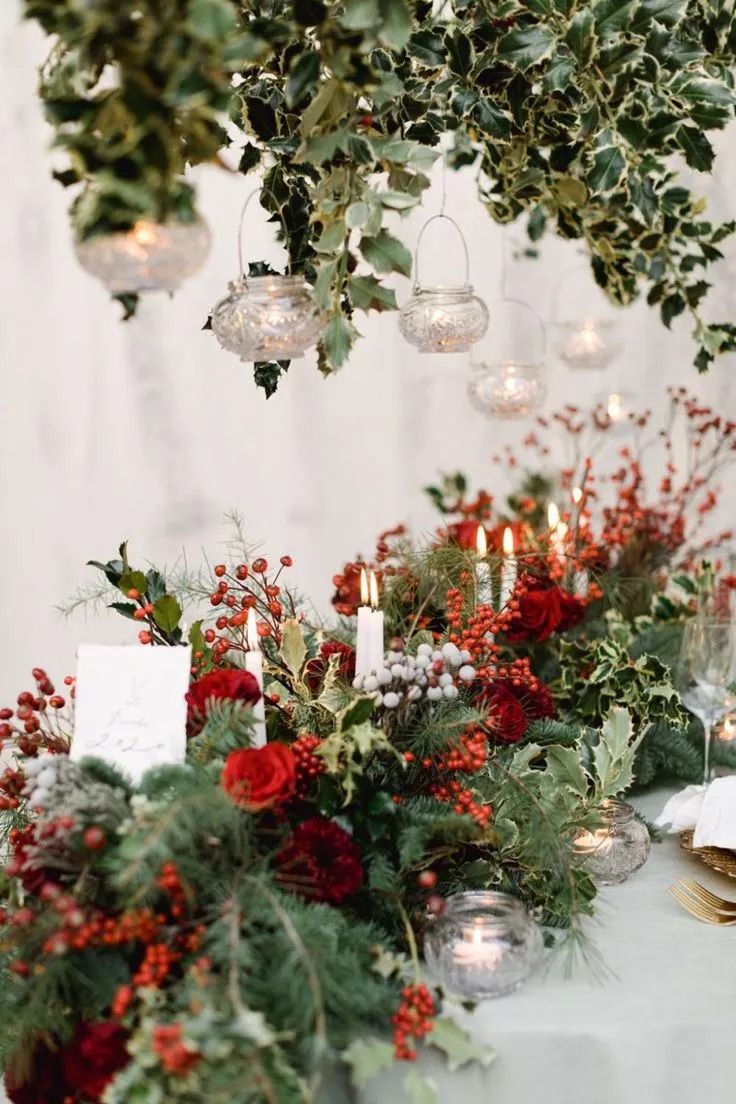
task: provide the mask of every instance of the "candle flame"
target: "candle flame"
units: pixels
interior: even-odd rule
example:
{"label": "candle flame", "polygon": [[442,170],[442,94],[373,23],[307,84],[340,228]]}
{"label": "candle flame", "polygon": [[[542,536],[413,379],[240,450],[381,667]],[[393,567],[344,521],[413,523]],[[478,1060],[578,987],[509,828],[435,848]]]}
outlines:
{"label": "candle flame", "polygon": [[139,220],[133,228],[132,233],[134,239],[136,243],[142,246],[151,245],[155,244],[158,236],[155,224],[145,220]]}
{"label": "candle flame", "polygon": [[556,530],[560,522],[560,515],[558,507],[553,501],[548,504],[547,516],[548,518],[548,526],[550,530]]}
{"label": "candle flame", "polygon": [[572,497],[573,501],[577,506],[582,500],[583,496],[583,492],[581,488],[576,486],[572,488]]}
{"label": "candle flame", "polygon": [[377,609],[379,604],[377,579],[374,571],[372,569],[370,572],[369,584],[370,596],[370,604],[373,609]]}
{"label": "candle flame", "polygon": [[252,606],[248,612],[246,627],[246,643],[248,651],[261,651],[256,617],[254,608]]}
{"label": "candle flame", "polygon": [[476,548],[478,557],[482,559],[486,559],[488,552],[487,539],[485,530],[483,526],[479,525],[477,529],[476,538]]}
{"label": "candle flame", "polygon": [[502,545],[504,555],[507,557],[513,556],[514,552],[514,538],[512,529],[508,526],[504,529]]}
{"label": "candle flame", "polygon": [[365,567],[361,567],[360,576],[360,588],[361,604],[364,606],[368,605],[369,601],[369,591],[367,574]]}

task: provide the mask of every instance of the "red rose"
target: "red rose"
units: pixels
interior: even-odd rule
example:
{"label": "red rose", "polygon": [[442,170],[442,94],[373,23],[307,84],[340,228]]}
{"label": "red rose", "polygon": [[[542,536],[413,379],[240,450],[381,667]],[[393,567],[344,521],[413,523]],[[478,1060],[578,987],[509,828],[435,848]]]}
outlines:
{"label": "red rose", "polygon": [[30,1064],[26,1054],[21,1055],[23,1067],[29,1070],[25,1081],[16,1080],[13,1070],[14,1063],[12,1057],[5,1072],[5,1089],[8,1099],[14,1104],[62,1104],[68,1095],[68,1088],[64,1080],[60,1053],[51,1049],[44,1044],[39,1044],[35,1047]]}
{"label": "red rose", "polygon": [[127,1065],[130,1059],[126,1046],[128,1033],[121,1025],[111,1021],[83,1024],[79,1026],[70,1044],[62,1055],[62,1068],[67,1085],[85,1100],[98,1101],[106,1087],[116,1074]]}
{"label": "red rose", "polygon": [[226,700],[241,701],[247,704],[254,705],[261,699],[261,694],[257,681],[251,673],[238,669],[224,669],[211,671],[192,683],[186,697],[188,709],[188,726],[191,734],[196,734],[203,726],[206,716],[208,704],[211,700]]}
{"label": "red rose", "polygon": [[582,599],[573,595],[566,591],[560,591],[561,607],[561,619],[556,631],[564,632],[572,628],[578,624],[584,619],[587,603]]}
{"label": "red rose", "polygon": [[512,689],[518,696],[524,710],[529,719],[551,718],[555,716],[556,710],[550,690],[544,683],[538,682],[535,688],[524,686]]}
{"label": "red rose", "polygon": [[350,835],[333,821],[316,817],[305,821],[295,829],[289,842],[278,858],[281,881],[295,891],[320,901],[338,904],[358,890],[363,882],[363,871],[360,859],[360,850]]}
{"label": "red rose", "polygon": [[317,691],[327,672],[330,658],[336,654],[339,658],[338,672],[345,681],[351,682],[355,675],[355,650],[349,645],[339,641],[329,641],[321,644],[318,656],[309,661],[306,667],[305,675],[308,686],[313,693]]}
{"label": "red rose", "polygon": [[506,631],[506,639],[512,643],[528,641],[539,643],[547,639],[559,626],[562,616],[561,590],[554,584],[535,579],[529,576],[523,576],[522,581],[526,587],[526,592],[519,599],[519,610],[517,615]]}
{"label": "red rose", "polygon": [[295,793],[297,780],[296,761],[290,747],[282,743],[272,742],[263,747],[237,750],[228,755],[222,774],[222,785],[233,802],[251,812],[255,812],[272,807],[289,799]]}
{"label": "red rose", "polygon": [[515,695],[507,682],[498,680],[484,693],[484,704],[487,711],[486,723],[498,741],[506,743],[517,743],[528,729],[529,720],[520,701]]}

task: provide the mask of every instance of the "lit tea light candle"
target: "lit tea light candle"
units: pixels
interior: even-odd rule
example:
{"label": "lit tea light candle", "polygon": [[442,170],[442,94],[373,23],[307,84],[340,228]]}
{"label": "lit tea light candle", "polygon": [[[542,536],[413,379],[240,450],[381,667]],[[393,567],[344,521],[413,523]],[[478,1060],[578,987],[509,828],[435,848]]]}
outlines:
{"label": "lit tea light candle", "polygon": [[504,530],[502,547],[503,547],[503,557],[501,576],[500,608],[503,609],[512,595],[517,576],[517,564],[515,553],[513,531],[508,525]]}
{"label": "lit tea light candle", "polygon": [[560,556],[564,556],[566,551],[566,543],[568,532],[568,526],[560,517],[559,509],[553,501],[548,504],[548,525],[550,533],[551,544],[555,552]]}
{"label": "lit tea light candle", "polygon": [[263,654],[260,647],[259,637],[255,612],[252,606],[249,611],[246,626],[246,636],[245,669],[255,677],[262,696],[253,708],[256,721],[254,728],[253,746],[257,748],[265,746],[267,742],[267,736],[265,720],[265,704],[263,696],[264,687],[263,668]]}
{"label": "lit tea light candle", "polygon": [[490,939],[484,938],[484,930],[486,926],[481,919],[476,919],[472,926],[462,929],[460,937],[454,946],[452,952],[455,963],[462,966],[475,966],[494,969],[504,957],[504,949],[497,938],[492,935]]}
{"label": "lit tea light candle", "polygon": [[601,827],[593,831],[583,830],[577,835],[574,841],[574,850],[581,855],[588,856],[593,854],[604,853],[611,849],[612,841],[610,830],[608,827]]}
{"label": "lit tea light candle", "polygon": [[491,569],[487,560],[488,550],[486,531],[483,525],[478,525],[476,536],[476,546],[477,560],[475,572],[476,576],[476,604],[489,604],[492,600],[492,592]]}

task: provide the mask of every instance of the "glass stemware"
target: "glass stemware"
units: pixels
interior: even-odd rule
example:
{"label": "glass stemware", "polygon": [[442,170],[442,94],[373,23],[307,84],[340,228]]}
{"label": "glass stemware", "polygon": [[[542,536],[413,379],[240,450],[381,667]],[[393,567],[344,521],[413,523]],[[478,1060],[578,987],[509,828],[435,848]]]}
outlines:
{"label": "glass stemware", "polygon": [[705,738],[704,759],[704,783],[711,780],[710,755],[713,725],[732,711],[736,702],[736,670],[735,623],[729,620],[717,621],[705,621],[697,617],[685,626],[676,673],[676,686],[683,704],[703,725]]}

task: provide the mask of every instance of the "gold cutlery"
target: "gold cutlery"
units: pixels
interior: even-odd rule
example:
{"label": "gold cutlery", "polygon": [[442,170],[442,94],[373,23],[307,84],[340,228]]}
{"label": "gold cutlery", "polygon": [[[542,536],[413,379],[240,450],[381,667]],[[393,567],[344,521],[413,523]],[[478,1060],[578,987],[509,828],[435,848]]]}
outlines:
{"label": "gold cutlery", "polygon": [[677,885],[669,887],[669,892],[682,907],[696,918],[706,923],[730,926],[736,926],[736,913],[724,913],[709,903],[702,902],[699,897],[691,895],[689,892]]}
{"label": "gold cutlery", "polygon": [[680,878],[679,882],[690,894],[698,899],[702,904],[711,906],[726,913],[736,913],[736,900],[728,899],[718,896],[711,892],[699,883],[691,879],[685,878]]}

